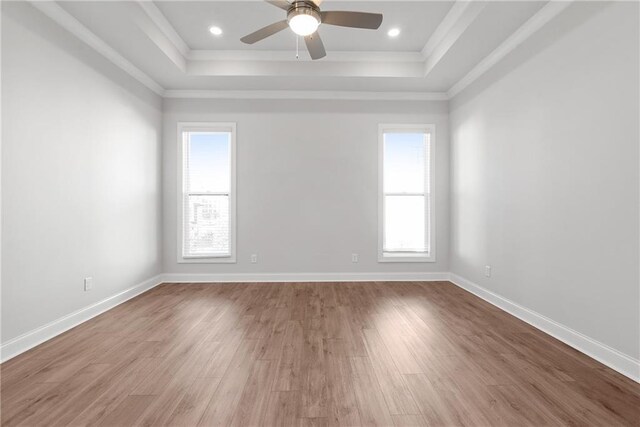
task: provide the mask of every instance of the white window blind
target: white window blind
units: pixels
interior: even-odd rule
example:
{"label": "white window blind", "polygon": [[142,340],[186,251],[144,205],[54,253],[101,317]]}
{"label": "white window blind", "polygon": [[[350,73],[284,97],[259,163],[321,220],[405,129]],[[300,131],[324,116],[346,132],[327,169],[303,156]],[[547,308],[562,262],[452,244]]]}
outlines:
{"label": "white window blind", "polygon": [[235,126],[220,124],[193,124],[181,126],[182,152],[182,198],[181,202],[182,220],[181,229],[182,259],[205,259],[218,258],[232,260],[234,255],[234,165]]}
{"label": "white window blind", "polygon": [[432,206],[431,188],[432,166],[431,159],[433,131],[430,126],[398,125],[392,126],[381,126],[380,133],[381,148],[380,217],[380,237],[379,258],[383,261],[428,261],[432,256],[432,238],[431,234],[432,220],[431,210]]}

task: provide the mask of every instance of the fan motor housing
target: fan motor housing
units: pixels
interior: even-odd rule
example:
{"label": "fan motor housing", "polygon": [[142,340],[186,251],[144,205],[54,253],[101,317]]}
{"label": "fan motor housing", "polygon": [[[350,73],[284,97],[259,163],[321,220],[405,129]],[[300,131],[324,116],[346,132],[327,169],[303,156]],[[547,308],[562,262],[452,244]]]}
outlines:
{"label": "fan motor housing", "polygon": [[287,13],[287,22],[290,23],[291,19],[297,16],[302,15],[308,15],[314,17],[318,23],[321,23],[321,19],[320,10],[313,2],[301,1],[296,1],[292,3],[292,4]]}

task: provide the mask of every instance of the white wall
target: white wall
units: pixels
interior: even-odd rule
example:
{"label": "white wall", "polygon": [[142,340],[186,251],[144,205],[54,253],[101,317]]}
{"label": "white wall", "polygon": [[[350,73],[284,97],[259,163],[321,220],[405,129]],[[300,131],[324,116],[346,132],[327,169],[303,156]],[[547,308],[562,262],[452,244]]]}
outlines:
{"label": "white wall", "polygon": [[[164,105],[164,270],[168,273],[211,273],[215,274],[260,273],[448,272],[448,198],[449,156],[447,103],[439,102],[245,100],[189,100],[167,99]],[[237,264],[177,264],[176,205],[177,125],[179,121],[237,122]],[[377,263],[377,185],[378,123],[434,123],[436,127],[436,263]],[[258,253],[259,261],[256,265],[249,262],[251,253]],[[356,265],[351,262],[351,253],[359,253],[360,259]]]}
{"label": "white wall", "polygon": [[[2,303],[2,343],[17,336],[133,286],[159,273],[161,266],[161,192],[160,167],[161,101],[96,53],[26,3],[2,2]],[[83,292],[83,279],[86,275],[94,278],[94,290]]]}
{"label": "white wall", "polygon": [[[452,163],[451,271],[489,290],[633,357],[639,358],[640,317],[639,238],[639,41],[638,2],[609,5],[578,2],[518,50],[473,87],[451,102]],[[492,278],[484,278],[484,265],[492,265]]]}

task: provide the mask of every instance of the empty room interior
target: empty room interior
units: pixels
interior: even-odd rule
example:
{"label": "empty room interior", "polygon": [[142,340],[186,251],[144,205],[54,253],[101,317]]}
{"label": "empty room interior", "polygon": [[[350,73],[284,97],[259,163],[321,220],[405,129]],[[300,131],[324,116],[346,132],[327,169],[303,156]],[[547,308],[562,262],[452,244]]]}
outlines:
{"label": "empty room interior", "polygon": [[640,426],[640,3],[636,1],[485,1],[191,0],[53,1],[1,0],[0,419],[7,426]]}

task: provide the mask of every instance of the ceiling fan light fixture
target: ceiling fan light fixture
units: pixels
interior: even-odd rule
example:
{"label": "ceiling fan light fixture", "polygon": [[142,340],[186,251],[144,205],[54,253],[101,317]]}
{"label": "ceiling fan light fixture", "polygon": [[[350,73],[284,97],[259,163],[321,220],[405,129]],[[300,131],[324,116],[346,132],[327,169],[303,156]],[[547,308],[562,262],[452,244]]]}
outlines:
{"label": "ceiling fan light fixture", "polygon": [[300,36],[307,36],[315,33],[321,22],[319,13],[311,8],[302,7],[304,8],[297,8],[291,11],[288,16],[288,24],[293,32]]}

